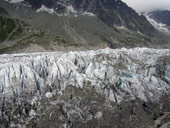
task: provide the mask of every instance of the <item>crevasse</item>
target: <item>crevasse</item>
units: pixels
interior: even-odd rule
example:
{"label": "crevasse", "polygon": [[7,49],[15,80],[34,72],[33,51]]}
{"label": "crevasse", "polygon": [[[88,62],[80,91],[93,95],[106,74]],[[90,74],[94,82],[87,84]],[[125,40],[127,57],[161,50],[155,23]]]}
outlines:
{"label": "crevasse", "polygon": [[170,87],[169,83],[170,77],[170,65],[166,64],[164,69],[166,70],[163,78],[159,76],[157,69],[158,61],[159,58],[170,55],[170,50],[153,49],[145,48],[140,48],[128,49],[124,48],[120,49],[111,49],[107,48],[94,51],[90,51],[70,52],[66,53],[62,52],[36,53],[28,54],[25,53],[21,54],[5,54],[0,56],[0,92],[1,96],[9,98],[14,96],[19,95],[24,92],[35,94],[44,95],[46,88],[52,86],[58,88],[60,92],[64,90],[67,86],[73,86],[84,89],[88,86],[93,86],[100,93],[102,93],[112,101],[118,103],[126,98],[133,99],[138,98],[145,101],[153,101],[157,100],[164,94],[168,93]]}

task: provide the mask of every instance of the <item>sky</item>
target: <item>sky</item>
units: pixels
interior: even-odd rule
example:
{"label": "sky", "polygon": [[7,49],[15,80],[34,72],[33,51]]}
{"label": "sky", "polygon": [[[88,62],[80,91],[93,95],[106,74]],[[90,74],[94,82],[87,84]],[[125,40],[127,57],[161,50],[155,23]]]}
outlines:
{"label": "sky", "polygon": [[170,0],[121,0],[124,2],[129,6],[136,10],[138,12],[146,12],[160,9],[163,10],[170,10]]}

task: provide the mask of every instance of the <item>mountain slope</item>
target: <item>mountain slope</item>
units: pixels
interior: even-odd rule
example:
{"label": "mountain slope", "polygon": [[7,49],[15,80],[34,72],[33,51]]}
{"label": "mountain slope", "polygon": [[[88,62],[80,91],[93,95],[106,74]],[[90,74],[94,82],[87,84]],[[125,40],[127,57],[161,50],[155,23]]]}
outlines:
{"label": "mountain slope", "polygon": [[22,31],[22,27],[20,22],[16,20],[14,20],[8,17],[8,15],[6,11],[2,8],[0,8],[0,36],[1,34],[0,39],[0,43],[6,40],[12,39],[10,40],[12,40],[16,38],[17,36],[21,35]]}
{"label": "mountain slope", "polygon": [[91,13],[95,16],[99,17],[98,18],[109,26],[113,28],[115,26],[123,26],[128,28],[129,29],[133,30],[137,30],[145,34],[150,34],[150,32],[154,32],[154,29],[145,18],[146,17],[140,16],[133,10],[126,5],[126,4],[119,0],[110,0],[112,1],[106,0],[67,0],[63,1],[57,0],[53,0],[45,1],[41,0],[37,1],[31,0],[25,0],[25,2],[28,2],[34,8],[38,9],[42,7],[42,5],[50,9],[52,9],[60,15],[65,14],[72,16],[73,15],[81,15]]}
{"label": "mountain slope", "polygon": [[113,48],[118,47],[130,47],[141,46],[158,47],[162,47],[167,46],[167,42],[169,42],[169,36],[167,36],[154,29],[149,23],[143,16],[139,16],[136,12],[120,1],[112,1],[96,0],[90,1],[86,0],[78,1],[74,0],[66,1],[52,1],[54,0],[45,1],[41,0],[37,1],[30,0],[26,0],[21,2],[15,3],[0,1],[0,6],[4,7],[12,17],[17,18],[24,21],[29,24],[43,31],[52,32],[65,40],[69,42],[68,49],[72,49],[74,50],[81,47],[81,49],[87,49],[98,46],[99,48],[108,46]]}
{"label": "mountain slope", "polygon": [[[26,23],[21,20],[14,18],[9,15],[5,9],[1,8],[0,9],[0,54],[5,53],[19,52],[24,51],[24,52],[37,51],[53,50],[53,46],[54,48],[57,44],[59,47],[59,45],[63,46],[67,44],[67,42],[62,38],[57,35],[46,31],[42,31]],[[46,42],[49,42],[47,45]]]}
{"label": "mountain slope", "polygon": [[164,11],[156,11],[151,13],[151,18],[155,19],[157,22],[165,24],[170,27],[170,11],[166,10],[162,10]]}
{"label": "mountain slope", "polygon": [[170,17],[170,11],[166,10],[162,10],[164,11],[156,11],[150,12],[146,14],[144,14],[148,20],[148,22],[149,20],[151,24],[157,29],[163,32],[170,33],[170,20],[169,15]]}

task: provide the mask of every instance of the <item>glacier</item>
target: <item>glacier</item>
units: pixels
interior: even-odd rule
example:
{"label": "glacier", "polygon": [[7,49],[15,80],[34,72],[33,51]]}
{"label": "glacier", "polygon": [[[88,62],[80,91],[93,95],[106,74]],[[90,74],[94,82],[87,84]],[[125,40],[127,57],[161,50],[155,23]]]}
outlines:
{"label": "glacier", "polygon": [[[170,65],[163,63],[163,67],[159,67],[163,61],[159,62],[160,58],[164,57],[168,57],[170,54],[170,50],[166,49],[133,48],[131,49],[121,48],[123,49],[111,49],[107,48],[105,49],[101,49],[94,51],[78,51],[65,53],[65,52],[32,53],[28,54],[27,53],[17,54],[8,54],[0,55],[0,96],[9,99],[16,97],[17,94],[18,98],[22,93],[26,93],[40,96],[45,94],[47,88],[57,89],[57,93],[62,95],[62,94],[67,86],[74,86],[82,89],[87,87],[85,86],[91,86],[95,88],[98,92],[103,94],[110,100],[118,104],[122,101],[126,99],[134,99],[138,98],[144,101],[158,101],[160,97],[169,92],[170,86]],[[166,71],[160,76],[161,69]]]}

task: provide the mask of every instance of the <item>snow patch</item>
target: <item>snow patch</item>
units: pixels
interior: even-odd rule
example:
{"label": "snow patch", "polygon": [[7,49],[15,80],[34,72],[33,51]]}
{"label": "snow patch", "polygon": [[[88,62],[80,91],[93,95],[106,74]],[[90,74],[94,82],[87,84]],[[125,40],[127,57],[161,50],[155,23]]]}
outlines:
{"label": "snow patch", "polygon": [[124,26],[114,26],[119,30],[125,30],[128,29]]}
{"label": "snow patch", "polygon": [[85,12],[81,15],[86,15],[94,17],[96,15],[93,13],[89,12]]}
{"label": "snow patch", "polygon": [[3,0],[6,1],[10,3],[17,3],[25,1],[23,0]]}
{"label": "snow patch", "polygon": [[[96,15],[90,12],[86,12],[80,13],[76,11],[72,5],[70,5],[66,6],[66,5],[59,2],[58,4],[62,4],[61,5],[65,6],[66,9],[65,12],[61,13],[57,13],[57,11],[55,11],[52,7],[51,9],[46,7],[47,6],[42,5],[41,8],[40,8],[36,11],[37,13],[42,12],[46,12],[50,14],[54,14],[54,13],[58,16],[70,16],[68,17],[72,16],[77,17],[81,15],[87,15],[93,17]],[[58,9],[57,7],[56,10]]]}
{"label": "snow patch", "polygon": [[70,6],[66,6],[68,12],[74,13],[78,13],[77,12],[73,7],[72,5],[68,5]]}
{"label": "snow patch", "polygon": [[43,5],[42,4],[41,8],[37,9],[36,13],[37,11],[37,13],[42,12],[47,12],[51,14],[56,12],[55,11],[54,9],[50,9]]}

